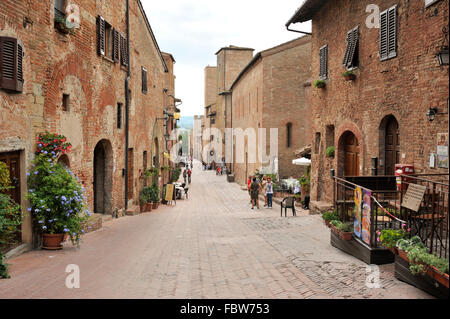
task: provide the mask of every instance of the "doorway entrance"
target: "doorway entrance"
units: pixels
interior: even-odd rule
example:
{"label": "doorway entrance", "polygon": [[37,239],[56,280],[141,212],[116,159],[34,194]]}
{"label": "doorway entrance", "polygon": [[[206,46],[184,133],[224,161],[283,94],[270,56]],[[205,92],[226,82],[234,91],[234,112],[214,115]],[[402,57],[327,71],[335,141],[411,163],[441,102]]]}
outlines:
{"label": "doorway entrance", "polygon": [[360,148],[358,140],[354,134],[350,131],[346,131],[340,138],[339,147],[340,151],[339,158],[339,166],[341,173],[341,175],[346,176],[359,176]]}
{"label": "doorway entrance", "polygon": [[107,140],[101,140],[96,146],[94,150],[94,212],[102,214],[112,214],[112,176],[113,160],[111,143]]}
{"label": "doorway entrance", "polygon": [[[391,115],[382,120],[381,126],[382,134],[384,137],[380,153],[384,153],[384,157],[385,175],[395,175],[395,164],[399,163],[400,146],[399,141],[399,126],[398,122],[394,116]],[[384,151],[382,150],[384,146]]]}

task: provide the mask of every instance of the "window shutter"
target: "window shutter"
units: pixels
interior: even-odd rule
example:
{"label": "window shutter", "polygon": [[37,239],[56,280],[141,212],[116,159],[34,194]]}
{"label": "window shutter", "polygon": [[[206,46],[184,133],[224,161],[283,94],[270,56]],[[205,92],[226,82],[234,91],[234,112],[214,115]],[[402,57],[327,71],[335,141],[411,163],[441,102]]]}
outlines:
{"label": "window shutter", "polygon": [[116,63],[119,62],[119,52],[120,48],[119,37],[119,32],[115,29],[113,29],[113,59]]}
{"label": "window shutter", "polygon": [[397,6],[394,6],[388,10],[388,17],[387,15],[388,23],[388,58],[392,58],[397,56]]}
{"label": "window shutter", "polygon": [[347,45],[344,57],[343,64],[344,67],[347,67],[349,62],[349,57],[352,44],[353,39],[353,35],[352,31],[349,31],[347,34]]}
{"label": "window shutter", "polygon": [[120,35],[120,43],[121,61],[121,65],[125,66],[126,67],[128,66],[128,62],[127,47],[127,41],[125,37],[121,34]]}
{"label": "window shutter", "polygon": [[357,27],[352,30],[349,33],[351,41],[350,42],[349,54],[347,58],[347,62],[345,66],[350,69],[353,65],[354,58],[357,46],[358,46],[358,41],[359,27]]}
{"label": "window shutter", "polygon": [[9,37],[0,37],[0,88],[20,92],[22,92],[23,88],[23,45],[17,39]]}
{"label": "window shutter", "polygon": [[387,59],[388,53],[387,32],[388,28],[387,15],[387,10],[380,13],[380,59],[382,60]]}
{"label": "window shutter", "polygon": [[101,56],[105,56],[105,20],[100,16],[98,16],[97,21],[98,29],[97,27],[98,50],[98,54]]}
{"label": "window shutter", "polygon": [[328,75],[328,46],[326,45],[322,47],[321,46],[319,53],[320,59],[320,71],[319,78],[322,79],[326,79]]}

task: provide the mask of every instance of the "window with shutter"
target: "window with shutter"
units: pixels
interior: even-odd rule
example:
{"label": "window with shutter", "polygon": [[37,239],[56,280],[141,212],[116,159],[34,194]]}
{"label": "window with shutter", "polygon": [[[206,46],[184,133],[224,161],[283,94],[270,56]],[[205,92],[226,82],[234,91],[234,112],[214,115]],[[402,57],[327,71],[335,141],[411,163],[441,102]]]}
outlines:
{"label": "window with shutter", "polygon": [[113,53],[114,47],[113,49],[114,44],[113,37],[113,29],[111,25],[109,23],[105,22],[105,28],[104,32],[105,36],[105,56],[112,60],[113,60]]}
{"label": "window with shutter", "polygon": [[55,14],[55,19],[61,18],[64,19],[66,15],[65,13],[66,7],[66,3],[65,5],[66,0],[55,0],[54,6]]}
{"label": "window with shutter", "polygon": [[98,49],[98,53],[100,56],[104,56],[105,54],[105,21],[102,16],[98,16],[97,21],[97,29]]}
{"label": "window with shutter", "polygon": [[142,67],[142,92],[145,93],[147,92],[147,72],[146,68]]}
{"label": "window with shutter", "polygon": [[24,80],[23,75],[23,54],[24,56],[23,44],[15,38],[7,37],[0,37],[0,88],[4,89],[18,92],[22,92]]}
{"label": "window with shutter", "polygon": [[327,79],[328,75],[328,47],[329,46],[325,45],[319,49],[319,60],[320,64],[319,71],[319,78],[322,80]]}
{"label": "window with shutter", "polygon": [[380,60],[386,60],[397,56],[397,31],[398,27],[397,16],[397,5],[396,5],[380,13]]}
{"label": "window with shutter", "polygon": [[353,68],[358,66],[359,62],[358,55],[358,42],[359,26],[349,31],[347,35],[347,46],[343,62],[343,66],[349,69]]}

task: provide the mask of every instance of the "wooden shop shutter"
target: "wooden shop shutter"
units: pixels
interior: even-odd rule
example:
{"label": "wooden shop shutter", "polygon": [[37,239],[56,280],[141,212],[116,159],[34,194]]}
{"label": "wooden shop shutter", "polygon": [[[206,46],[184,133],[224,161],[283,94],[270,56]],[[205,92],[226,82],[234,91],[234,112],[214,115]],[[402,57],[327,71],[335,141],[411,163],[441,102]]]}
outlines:
{"label": "wooden shop shutter", "polygon": [[397,5],[396,5],[380,13],[380,60],[384,60],[392,58],[397,56]]}
{"label": "wooden shop shutter", "polygon": [[98,54],[101,56],[105,56],[105,21],[102,16],[98,16],[97,21],[97,29],[98,49]]}
{"label": "wooden shop shutter", "polygon": [[15,38],[7,37],[0,37],[0,88],[20,92],[22,92],[24,79],[23,78],[23,44]]}
{"label": "wooden shop shutter", "polygon": [[319,78],[322,79],[326,79],[328,75],[328,47],[329,46],[325,45],[324,46],[320,48],[319,54],[320,60],[320,67]]}
{"label": "wooden shop shutter", "polygon": [[120,45],[119,40],[120,42],[119,36],[119,32],[115,29],[113,29],[113,59],[116,63],[119,62],[119,55]]}

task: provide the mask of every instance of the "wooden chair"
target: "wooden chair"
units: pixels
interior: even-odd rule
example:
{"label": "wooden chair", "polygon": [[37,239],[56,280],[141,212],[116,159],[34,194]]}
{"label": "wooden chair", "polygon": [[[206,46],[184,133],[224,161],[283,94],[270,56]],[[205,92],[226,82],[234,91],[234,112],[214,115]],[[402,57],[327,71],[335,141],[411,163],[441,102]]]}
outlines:
{"label": "wooden chair", "polygon": [[293,216],[296,216],[295,205],[295,198],[293,197],[287,197],[283,199],[280,205],[281,209],[281,216],[282,218],[283,209],[284,207],[285,212],[285,216],[286,218],[288,208],[292,208]]}

